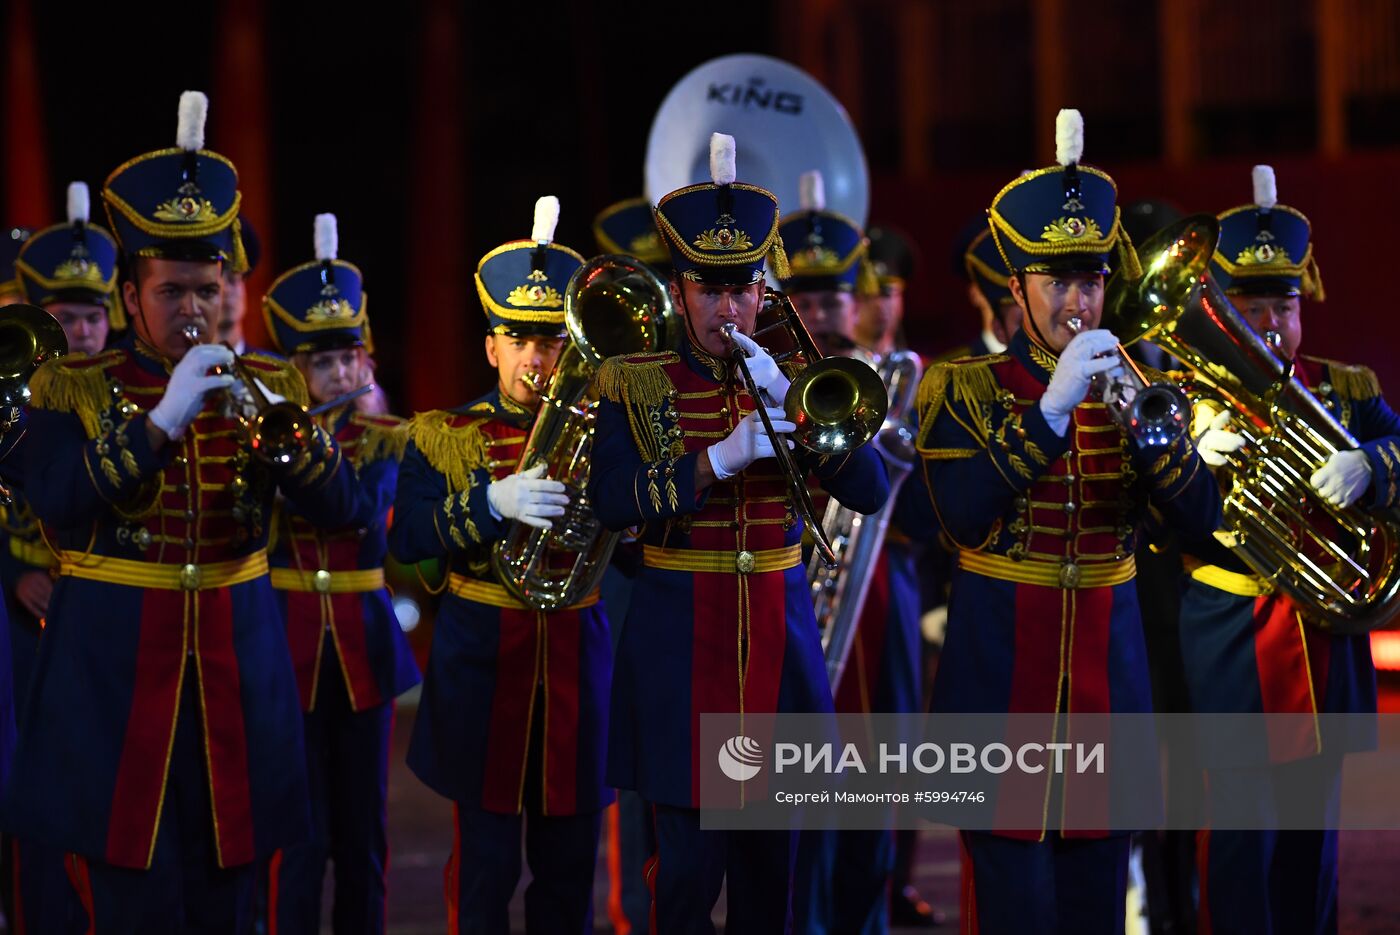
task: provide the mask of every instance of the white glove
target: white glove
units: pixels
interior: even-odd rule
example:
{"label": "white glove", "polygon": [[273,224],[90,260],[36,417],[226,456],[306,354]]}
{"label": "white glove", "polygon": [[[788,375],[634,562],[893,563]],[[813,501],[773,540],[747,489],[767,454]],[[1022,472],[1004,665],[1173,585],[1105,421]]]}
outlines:
{"label": "white glove", "polygon": [[790,383],[771,356],[754,341],[736,329],[731,336],[734,341],[743,351],[747,359],[747,366],[757,386],[762,390],[767,402],[774,406],[782,407]]}
{"label": "white glove", "polygon": [[235,356],[227,346],[215,344],[202,344],[191,347],[173,369],[165,392],[161,399],[149,413],[148,419],[172,440],[179,439],[203,407],[205,395],[211,390],[229,387],[235,381],[231,372],[212,375],[207,371],[216,366],[231,368]]}
{"label": "white glove", "polygon": [[[757,409],[744,417],[727,437],[707,448],[710,463],[718,480],[725,480],[739,473],[755,461],[774,456],[775,452]],[[777,408],[768,408],[767,412],[776,433],[793,432],[796,427],[794,423],[786,420],[784,410]],[[788,447],[793,448],[793,441],[787,440]]]}
{"label": "white glove", "polygon": [[1228,455],[1238,451],[1246,445],[1246,440],[1238,434],[1227,430],[1232,414],[1228,411],[1222,411],[1214,417],[1209,427],[1196,441],[1197,450],[1202,460],[1210,467],[1220,467],[1228,462]]}
{"label": "white glove", "polygon": [[1046,422],[1057,435],[1064,436],[1067,430],[1071,413],[1085,398],[1095,375],[1122,368],[1121,359],[1116,355],[1097,357],[1115,349],[1118,342],[1112,333],[1104,329],[1096,329],[1075,335],[1063,350],[1039,405]]}
{"label": "white glove", "polygon": [[1323,466],[1312,474],[1309,482],[1321,495],[1336,507],[1345,508],[1354,504],[1369,487],[1372,475],[1372,466],[1366,453],[1359,449],[1334,452]]}
{"label": "white glove", "polygon": [[496,519],[509,518],[537,528],[546,529],[551,527],[553,518],[563,515],[569,499],[561,482],[541,478],[546,466],[542,463],[530,469],[493,482],[488,486],[486,495],[489,508]]}

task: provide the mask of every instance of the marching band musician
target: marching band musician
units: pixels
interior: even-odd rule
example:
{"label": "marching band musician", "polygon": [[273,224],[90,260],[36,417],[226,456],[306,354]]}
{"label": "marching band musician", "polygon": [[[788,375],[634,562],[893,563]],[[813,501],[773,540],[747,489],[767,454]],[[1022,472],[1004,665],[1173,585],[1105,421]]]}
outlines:
{"label": "marching band musician", "polygon": [[237,355],[248,352],[244,329],[247,307],[247,283],[257,266],[261,256],[261,244],[253,227],[245,216],[239,215],[240,234],[246,259],[246,269],[236,270],[230,265],[224,269],[224,279],[217,330],[217,342],[227,344]]}
{"label": "marching band musician", "polygon": [[[47,309],[63,328],[70,354],[98,355],[105,347],[110,333],[127,327],[117,290],[118,244],[106,230],[90,222],[90,193],[86,182],[71,182],[67,192],[67,223],[51,226],[32,235],[22,246],[14,267],[22,301]],[[41,631],[53,589],[58,564],[39,531],[39,524],[18,488],[4,509],[4,531],[8,546],[0,556],[0,577],[4,583],[13,658],[16,715],[21,718]],[[52,851],[36,840],[15,841],[13,878],[19,889],[19,899],[7,910],[13,927],[23,925],[30,931],[67,931],[80,924],[80,909],[64,871],[61,851]]]}
{"label": "marching band musician", "polygon": [[[308,433],[302,453],[287,464],[262,462],[242,423],[249,391],[234,391],[233,352],[204,342],[216,321],[224,264],[242,265],[236,169],[226,158],[203,148],[205,95],[184,92],[176,146],[135,157],[109,175],[102,196],[128,266],[122,292],[133,332],[102,355],[47,362],[35,375],[25,467],[29,499],[59,557],[59,568],[4,806],[6,830],[66,852],[67,871],[94,932],[240,931],[249,921],[253,862],[307,833],[307,800],[296,684],[267,572],[267,526],[276,489],[327,526],[345,521],[357,492],[353,471],[342,470],[340,449],[324,430]],[[259,380],[272,400],[304,401],[306,384],[289,364],[265,357],[238,360],[244,378]]]}
{"label": "marching band musician", "polygon": [[[763,268],[768,257],[780,279],[786,276],[775,196],[765,190],[736,181],[733,137],[713,134],[710,157],[712,182],[681,188],[662,197],[654,211],[673,263],[672,296],[687,329],[680,350],[609,359],[599,372],[600,408],[589,490],[599,517],[611,529],[642,526],[643,564],[619,645],[612,703],[608,782],[639,793],[653,805],[658,848],[649,873],[656,933],[713,931],[710,914],[727,874],[729,931],[778,932],[789,926],[796,835],[785,831],[730,833],[699,828],[700,762],[698,719],[701,713],[830,712],[831,701],[801,553],[802,526],[772,460],[772,445],[754,406],[767,405],[777,433],[793,431],[780,408],[789,382],[771,357],[748,338],[764,297]],[[888,494],[884,468],[874,450],[861,449],[816,465],[815,472],[831,495],[865,514],[879,509]],[[765,399],[752,400],[735,368],[722,327],[736,324],[735,338]]]}
{"label": "marching band musician", "polygon": [[[1203,750],[1208,796],[1220,807],[1271,808],[1274,790],[1304,787],[1328,819],[1311,830],[1204,830],[1197,845],[1201,925],[1220,932],[1336,931],[1339,849],[1336,824],[1343,754],[1375,746],[1374,720],[1349,720],[1346,730],[1326,731],[1310,716],[1308,731],[1271,736],[1267,751]],[[1317,714],[1375,714],[1378,689],[1368,634],[1338,635],[1319,629],[1288,597],[1275,592],[1216,539],[1183,543],[1189,575],[1181,606],[1181,646],[1193,710],[1204,713]],[[1311,239],[1310,222],[1299,210],[1278,203],[1273,169],[1258,165],[1254,170],[1254,202],[1220,214],[1221,233],[1210,271],[1247,322],[1261,335],[1277,334],[1279,358],[1293,363],[1295,375],[1360,442],[1360,449],[1335,453],[1309,479],[1312,486],[1336,506],[1379,510],[1394,505],[1400,466],[1400,419],[1388,405],[1372,370],[1299,354],[1303,334],[1302,297],[1322,302],[1324,294]],[[1246,443],[1229,429],[1229,414],[1198,406],[1196,428],[1201,455],[1211,467],[1220,467]]]}
{"label": "marching band musician", "polygon": [[[312,841],[275,853],[269,865],[268,912],[278,933],[320,932],[322,883],[328,858],[335,866],[334,932],[383,932],[386,923],[387,801],[389,747],[395,697],[421,681],[406,638],[397,621],[384,580],[387,524],[405,439],[397,416],[360,414],[348,400],[314,418],[335,439],[359,478],[361,491],[354,514],[334,527],[318,526],[286,504],[278,511],[271,562],[273,586],[284,609],[288,640],[305,718],[306,763],[312,803]],[[278,352],[289,357],[306,381],[312,404],[328,404],[365,385],[371,377],[367,298],[359,268],[339,258],[336,216],[326,213],[315,218],[315,260],[290,269],[272,283],[262,303],[268,332]]]}
{"label": "marching band musician", "polygon": [[[807,322],[836,349],[848,349],[878,363],[878,347],[894,348],[897,306],[891,293],[866,327],[867,342],[859,346],[854,341],[865,304],[880,301],[882,289],[896,290],[893,281],[882,287],[867,255],[868,242],[858,224],[826,207],[822,174],[816,170],[803,173],[799,186],[802,208],[780,220],[779,233],[788,255],[790,274],[781,284]],[[837,713],[914,713],[921,709],[918,581],[911,552],[907,548],[893,557],[887,540],[873,566],[863,570],[843,568],[841,574],[864,573],[873,576],[856,629],[844,675],[833,697]],[[815,932],[881,931],[888,927],[888,887],[895,860],[894,835],[888,828],[804,831],[794,912],[797,930]]]}
{"label": "marching band musician", "polygon": [[905,293],[914,262],[913,251],[906,239],[891,228],[873,226],[866,233],[868,262],[875,279],[872,294],[859,296],[855,329],[855,340],[858,345],[881,356],[905,347],[902,328],[905,310]]}
{"label": "marching band musician", "polygon": [[[978,310],[983,322],[983,331],[969,356],[977,356],[984,353],[1002,353],[1023,324],[1024,312],[1012,295],[1009,283],[1010,279],[991,232],[984,222],[982,229],[975,235],[962,253],[962,269],[968,283],[968,298]],[[978,350],[979,345],[986,350]]]}
{"label": "marching band musician", "polygon": [[[1119,366],[1114,335],[1099,329],[1107,255],[1116,249],[1131,269],[1137,260],[1119,227],[1113,180],[1096,168],[1079,165],[1084,130],[1078,111],[1061,111],[1057,125],[1057,165],[1023,175],[1002,188],[990,205],[990,226],[1026,324],[1003,354],[958,360],[932,368],[921,386],[919,446],[934,506],[947,535],[960,549],[949,609],[948,631],[933,690],[933,713],[1110,713],[1150,711],[1150,698],[1133,576],[1137,521],[1149,502],[1172,524],[1198,534],[1214,528],[1220,517],[1219,494],[1188,438],[1180,435],[1165,451],[1144,449],[1114,424],[1103,403],[1086,400],[1093,376]],[[1027,831],[964,831],[961,838],[972,865],[974,924],[982,931],[1110,932],[1123,930],[1129,836],[1047,831],[1043,826]],[[1084,330],[1076,335],[1071,317],[1079,317]]]}
{"label": "marching band musician", "polygon": [[518,474],[515,467],[542,399],[531,376],[547,380],[565,344],[563,294],[570,277],[584,262],[578,253],[553,241],[559,201],[550,195],[538,201],[532,237],[503,244],[483,256],[476,273],[477,289],[489,324],[484,350],[499,383],[483,397],[456,410],[421,412],[410,421],[408,446],[401,466],[389,547],[403,563],[443,557],[451,563],[408,758],[420,780],[454,802],[455,838],[447,873],[448,931],[503,932],[509,928],[508,906],[520,874],[521,824],[525,824],[525,857],[534,876],[525,893],[526,931],[545,933],[592,931],[592,882],[597,854],[600,812],[612,799],[602,777],[611,657],[607,619],[595,593],[560,611],[544,612],[523,606],[493,576],[490,547],[507,534],[511,521],[547,529],[569,502],[562,483],[542,477],[543,465]]}

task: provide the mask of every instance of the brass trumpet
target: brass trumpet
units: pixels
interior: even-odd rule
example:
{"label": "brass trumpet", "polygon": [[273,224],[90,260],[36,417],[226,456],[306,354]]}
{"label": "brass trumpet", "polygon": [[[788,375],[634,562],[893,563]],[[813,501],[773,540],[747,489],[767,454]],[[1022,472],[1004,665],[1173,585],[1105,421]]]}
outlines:
{"label": "brass trumpet", "polygon": [[[848,357],[823,357],[787,295],[769,288],[759,315],[772,314],[775,321],[756,327],[751,339],[775,331],[788,335],[792,347],[771,354],[776,363],[800,359],[807,365],[791,382],[784,404],[786,418],[797,426],[790,437],[805,449],[824,456],[847,454],[869,442],[884,423],[889,399],[880,377],[867,363]],[[816,554],[829,569],[839,562],[810,496],[805,475],[768,417],[761,393],[750,373],[743,350],[732,340],[736,325],[726,324],[721,331],[731,344],[730,358],[735,362],[758,412],[795,506],[814,539]]]}
{"label": "brass trumpet", "polygon": [[[239,358],[235,356],[232,372],[251,400],[255,411],[249,416],[244,410],[243,403],[230,393],[226,401],[226,412],[242,424],[247,434],[249,445],[255,455],[269,464],[289,465],[307,449],[311,435],[311,421],[305,409],[298,404],[285,400],[274,404]],[[202,323],[192,322],[181,330],[191,347],[204,343],[205,328]]]}
{"label": "brass trumpet", "polygon": [[[1184,393],[1175,384],[1150,381],[1140,367],[1126,352],[1121,342],[1114,350],[1122,367],[1111,376],[1106,372],[1093,376],[1092,392],[1102,400],[1114,422],[1141,446],[1164,448],[1186,433],[1190,406]],[[1075,315],[1064,323],[1075,336],[1084,331],[1082,319]]]}
{"label": "brass trumpet", "polygon": [[69,351],[66,335],[58,321],[44,309],[29,304],[13,304],[0,309],[0,433],[7,432],[18,422],[21,411],[30,401],[29,382],[39,366],[48,360],[64,356]]}

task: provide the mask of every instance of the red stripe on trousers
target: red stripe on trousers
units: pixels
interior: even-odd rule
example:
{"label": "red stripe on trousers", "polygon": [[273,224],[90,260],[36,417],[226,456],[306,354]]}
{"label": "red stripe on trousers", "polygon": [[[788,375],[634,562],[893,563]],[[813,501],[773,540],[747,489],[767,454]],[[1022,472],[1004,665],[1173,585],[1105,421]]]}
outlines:
{"label": "red stripe on trousers", "polygon": [[332,623],[340,653],[341,668],[347,680],[353,711],[362,712],[383,702],[381,691],[370,665],[365,631],[366,627],[364,605],[365,595],[358,593],[331,594]]}
{"label": "red stripe on trousers", "polygon": [[605,815],[607,850],[606,858],[609,881],[607,903],[607,910],[615,935],[630,935],[631,931],[630,921],[625,914],[622,902],[622,853],[620,819],[620,803],[615,801],[605,809]]}
{"label": "red stripe on trousers", "polygon": [[279,849],[272,854],[268,868],[267,919],[267,935],[278,935],[279,904],[280,886],[280,871],[283,855],[283,850]]}
{"label": "red stripe on trousers", "polygon": [[[1109,643],[1114,594],[1111,586],[1073,591],[1070,597],[1074,616],[1071,633],[1068,663],[1070,674],[1068,711],[1073,715],[1105,715],[1112,711],[1108,673]],[[1071,837],[1097,833],[1085,829],[1106,829],[1109,824],[1108,812],[1110,801],[1107,773],[1086,772],[1082,773],[1070,772],[1066,774],[1064,788],[1064,824],[1075,830],[1061,833]],[[1102,740],[1107,751],[1112,749],[1111,740],[1102,729],[1105,719],[1095,717],[1098,727],[1093,736],[1076,735],[1073,719],[1069,725],[1066,740],[1072,742],[1083,740],[1089,747]]]}
{"label": "red stripe on trousers", "polygon": [[[533,610],[499,609],[495,684],[489,716],[486,758],[482,787],[482,809],[498,813],[515,814],[519,809],[531,715],[530,705],[536,688],[537,630],[537,613]],[[463,717],[475,716],[475,712],[460,712]]]}
{"label": "red stripe on trousers", "polygon": [[459,806],[453,804],[453,846],[444,870],[444,888],[447,913],[447,935],[459,935],[459,891],[461,848],[461,828]]}
{"label": "red stripe on trousers", "polygon": [[580,647],[583,622],[578,610],[547,615],[545,621],[545,666],[546,702],[545,735],[541,740],[544,752],[544,799],[547,814],[566,815],[575,814],[578,788],[578,734],[580,714]]}
{"label": "red stripe on trousers", "polygon": [[64,860],[65,870],[87,920],[85,935],[95,935],[96,927],[93,894],[86,859],[74,853],[68,853]]}
{"label": "red stripe on trousers", "polygon": [[[1252,621],[1257,671],[1263,712],[1267,714],[1313,715],[1312,686],[1304,675],[1308,670],[1308,654],[1294,604],[1285,597],[1270,595],[1255,598]],[[1284,762],[1317,754],[1318,743],[1315,725],[1311,717],[1289,717],[1268,719],[1268,739],[1271,762]]]}
{"label": "red stripe on trousers", "polygon": [[1211,920],[1209,888],[1209,847],[1210,829],[1203,829],[1197,832],[1197,860],[1198,886],[1198,926],[1197,935],[1212,935],[1213,927]]}
{"label": "red stripe on trousers", "polygon": [[318,655],[324,636],[320,595],[310,592],[288,591],[286,595],[287,621],[286,627],[289,650],[296,675],[302,709],[309,712],[312,705],[312,693],[316,682]]}
{"label": "red stripe on trousers", "polygon": [[147,868],[153,848],[179,703],[180,675],[185,658],[183,639],[186,592],[150,589],[143,596],[131,701],[112,796],[105,860],[115,865],[133,868]]}
{"label": "red stripe on trousers", "polygon": [[234,646],[234,623],[230,588],[198,592],[199,614],[195,628],[202,690],[204,737],[209,770],[216,837],[220,867],[229,867],[255,860],[252,807],[248,776],[248,753],[240,687],[239,665]]}

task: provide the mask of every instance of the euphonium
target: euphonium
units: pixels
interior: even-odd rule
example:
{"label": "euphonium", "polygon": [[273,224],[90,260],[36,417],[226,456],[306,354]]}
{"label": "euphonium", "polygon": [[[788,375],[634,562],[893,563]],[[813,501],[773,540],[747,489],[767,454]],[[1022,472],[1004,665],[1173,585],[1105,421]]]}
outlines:
{"label": "euphonium", "polygon": [[0,309],[0,433],[7,431],[18,422],[21,410],[30,400],[29,382],[37,368],[47,360],[64,356],[68,350],[66,335],[58,321],[44,309],[29,304],[13,304]]}
{"label": "euphonium", "polygon": [[[804,449],[825,456],[845,455],[869,442],[885,420],[889,400],[876,372],[865,362],[845,357],[823,357],[787,295],[769,288],[758,316],[774,315],[774,321],[756,324],[751,339],[775,332],[791,341],[790,347],[770,353],[776,363],[801,359],[806,365],[792,380],[784,401],[785,417],[796,426],[790,437]],[[731,340],[735,325],[727,324],[721,330],[731,344],[731,356],[753,399],[796,509],[813,537],[816,556],[829,568],[839,563],[811,499],[805,476],[785,443],[774,430],[741,348]]]}
{"label": "euphonium", "polygon": [[1231,427],[1245,438],[1248,446],[1222,470],[1226,490],[1222,526],[1216,534],[1256,574],[1292,599],[1315,623],[1339,632],[1363,632],[1384,626],[1400,606],[1400,512],[1335,508],[1311,487],[1310,477],[1334,452],[1359,447],[1355,439],[1293,375],[1292,363],[1278,359],[1267,340],[1251,330],[1209,274],[1208,265],[1219,236],[1217,219],[1199,214],[1163,230],[1140,248],[1144,276],[1134,283],[1115,275],[1106,295],[1106,325],[1128,341],[1147,338],[1183,362],[1192,373],[1191,398],[1232,414]]}
{"label": "euphonium", "polygon": [[[230,394],[228,412],[244,426],[253,454],[270,464],[289,465],[307,449],[311,435],[311,420],[304,408],[288,400],[272,403],[256,379],[235,355],[232,373],[251,401],[253,410],[251,415],[245,412],[242,404]],[[191,322],[182,329],[182,334],[191,346],[202,343],[205,331],[202,323]]]}
{"label": "euphonium", "polygon": [[545,463],[545,477],[564,483],[571,502],[548,530],[516,522],[492,550],[492,564],[504,586],[518,599],[539,610],[555,610],[578,602],[597,587],[619,535],[604,530],[594,515],[585,491],[590,467],[596,402],[588,393],[595,372],[608,357],[665,348],[674,316],[668,285],[640,261],[621,255],[602,255],[576,270],[564,292],[565,325],[571,340],[561,356],[547,385],[542,389],[540,407],[518,462],[517,472]]}
{"label": "euphonium", "polygon": [[886,463],[890,489],[889,499],[877,513],[865,517],[830,498],[822,522],[840,563],[835,569],[819,561],[815,554],[808,565],[808,577],[812,590],[816,621],[821,632],[829,683],[834,694],[840,684],[878,558],[895,506],[899,488],[915,465],[914,430],[911,418],[923,367],[918,355],[910,351],[898,350],[876,360],[876,372],[887,391],[888,413],[872,443]]}

